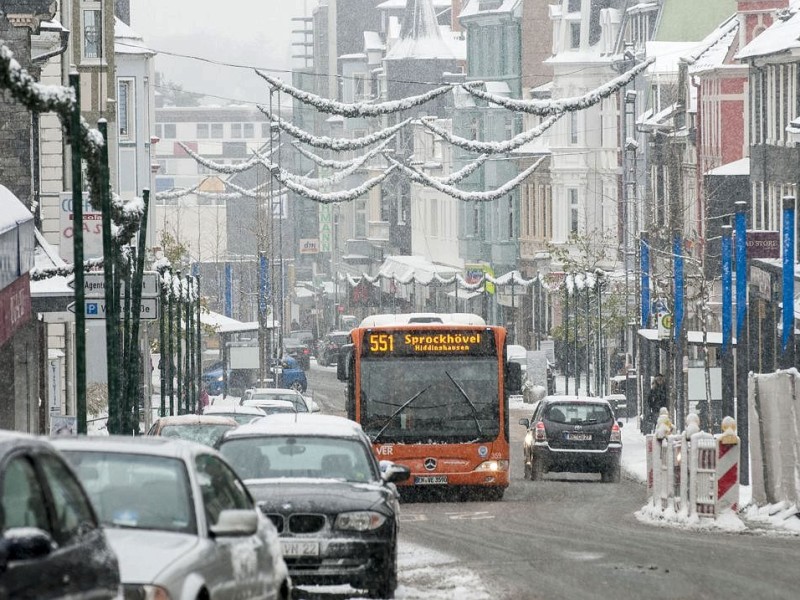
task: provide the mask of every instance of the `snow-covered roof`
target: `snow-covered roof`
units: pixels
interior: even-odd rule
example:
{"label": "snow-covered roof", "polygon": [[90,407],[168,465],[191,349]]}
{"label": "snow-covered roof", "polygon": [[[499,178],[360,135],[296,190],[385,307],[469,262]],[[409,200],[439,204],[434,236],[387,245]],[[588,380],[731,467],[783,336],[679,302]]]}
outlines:
{"label": "snow-covered roof", "polygon": [[394,255],[385,258],[384,262],[379,269],[379,273],[386,277],[393,277],[398,280],[402,281],[413,277],[420,283],[425,284],[429,283],[436,275],[447,278],[452,277],[461,271],[454,267],[434,263],[421,256]]}
{"label": "snow-covered roof", "polygon": [[[691,330],[687,332],[687,343],[698,345],[704,343],[702,331]],[[722,332],[707,332],[706,337],[707,343],[711,345],[722,345]],[[641,336],[650,341],[654,341],[658,340],[658,329],[639,329],[638,332]],[[733,345],[737,344],[735,338],[731,338]]]}
{"label": "snow-covered roof", "polygon": [[750,157],[746,157],[709,170],[704,174],[715,176],[749,176],[750,172]]}
{"label": "snow-covered roof", "polygon": [[0,184],[0,206],[2,206],[2,211],[0,211],[0,233],[3,233],[18,226],[18,224],[33,220],[33,215],[21,201],[6,187]]}
{"label": "snow-covered roof", "polygon": [[521,0],[502,0],[498,7],[490,9],[486,8],[481,8],[481,0],[467,0],[466,4],[462,9],[460,14],[458,15],[459,19],[478,15],[502,13],[509,13],[515,10],[520,4]]}
{"label": "snow-covered roof", "polygon": [[289,434],[297,435],[352,437],[361,433],[361,426],[357,423],[343,417],[310,413],[302,413],[282,414],[278,413],[269,415],[253,423],[241,425],[229,434],[226,439],[258,435],[285,435]]}
{"label": "snow-covered roof", "polygon": [[[259,322],[242,322],[213,311],[201,310],[200,320],[202,324],[212,328],[219,333],[232,333],[258,330],[259,326]],[[265,327],[270,329],[275,327],[275,323],[272,319],[268,318]]]}
{"label": "snow-covered roof", "polygon": [[[69,278],[65,276],[56,276],[39,280],[31,280],[30,287],[31,297],[73,296],[75,291],[68,284]],[[66,265],[56,249],[50,244],[38,230],[34,230],[36,239],[36,245],[34,251],[34,268],[41,270],[62,267]]]}
{"label": "snow-covered roof", "polygon": [[115,25],[114,29],[115,41],[115,53],[120,54],[129,54],[152,55],[156,53],[146,46],[142,37],[129,26],[115,16]]}
{"label": "snow-covered roof", "polygon": [[787,52],[800,48],[800,11],[796,13],[786,20],[776,19],[771,26],[756,37],[736,54],[735,58],[741,60]]}
{"label": "snow-covered roof", "polygon": [[[411,324],[432,325],[470,325],[485,326],[486,324],[484,319],[478,315],[470,313],[404,313],[394,314],[388,313],[368,316],[361,321],[359,327],[373,327],[394,326]],[[462,290],[459,295],[459,298],[465,298],[466,291]]]}
{"label": "snow-covered roof", "polygon": [[433,5],[431,0],[409,0],[399,37],[387,54],[385,59],[394,60],[414,58],[419,59],[454,59],[455,57],[448,43],[442,35]]}
{"label": "snow-covered roof", "polygon": [[384,44],[381,38],[379,33],[374,31],[364,31],[364,46],[365,50],[380,50],[384,48]]}
{"label": "snow-covered roof", "polygon": [[[379,5],[375,8],[383,10],[401,10],[407,6],[407,0],[387,0]],[[432,3],[435,9],[443,9],[451,7],[452,0],[433,0]]]}
{"label": "snow-covered roof", "polygon": [[698,46],[698,42],[662,42],[648,41],[646,44],[646,57],[655,57],[655,62],[647,68],[647,73],[649,76],[670,75],[678,73],[680,60],[683,56],[688,55],[697,50]]}
{"label": "snow-covered roof", "polygon": [[725,64],[725,60],[738,37],[739,19],[734,15],[706,37],[695,52],[684,58],[690,64],[689,73],[697,73],[717,68]]}

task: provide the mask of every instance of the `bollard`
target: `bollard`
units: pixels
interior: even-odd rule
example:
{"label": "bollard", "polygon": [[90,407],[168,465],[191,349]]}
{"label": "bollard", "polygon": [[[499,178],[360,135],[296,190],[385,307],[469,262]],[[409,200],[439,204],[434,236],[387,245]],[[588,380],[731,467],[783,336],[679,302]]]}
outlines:
{"label": "bollard", "polygon": [[716,468],[717,444],[713,435],[703,432],[699,432],[691,435],[689,477],[691,484],[689,488],[689,516],[714,517],[716,505]]}
{"label": "bollard", "polygon": [[740,439],[736,432],[736,421],[729,416],[723,419],[722,423],[723,433],[716,438],[716,451],[717,455],[716,466],[716,515],[721,514],[725,510],[737,511],[739,500],[739,473],[740,451]]}
{"label": "bollard", "polygon": [[645,436],[646,442],[646,458],[647,480],[647,492],[648,502],[655,507],[654,490],[655,481],[654,472],[654,467],[655,461],[654,450],[657,446],[654,434],[648,434]]}

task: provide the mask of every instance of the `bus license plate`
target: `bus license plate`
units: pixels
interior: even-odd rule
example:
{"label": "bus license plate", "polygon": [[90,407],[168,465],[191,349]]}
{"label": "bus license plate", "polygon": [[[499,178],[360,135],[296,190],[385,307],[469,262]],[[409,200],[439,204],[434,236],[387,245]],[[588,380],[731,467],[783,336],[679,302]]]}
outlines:
{"label": "bus license plate", "polygon": [[284,556],[289,557],[319,556],[319,542],[313,541],[315,542],[305,541],[301,542],[297,541],[285,541],[281,540],[281,547]]}
{"label": "bus license plate", "polygon": [[587,433],[573,433],[567,432],[565,435],[566,439],[570,441],[592,441],[592,435]]}
{"label": "bus license plate", "polygon": [[415,476],[414,481],[415,485],[440,485],[448,483],[447,476],[443,475],[439,475],[435,476]]}

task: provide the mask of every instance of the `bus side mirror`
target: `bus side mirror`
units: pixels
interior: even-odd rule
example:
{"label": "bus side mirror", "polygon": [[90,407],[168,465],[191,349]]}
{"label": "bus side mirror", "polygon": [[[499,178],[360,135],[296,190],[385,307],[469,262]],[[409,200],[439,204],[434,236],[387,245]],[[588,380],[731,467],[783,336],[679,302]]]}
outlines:
{"label": "bus side mirror", "polygon": [[354,346],[351,344],[345,344],[339,350],[337,365],[337,379],[340,381],[348,381],[350,377],[350,370],[351,360],[353,356]]}
{"label": "bus side mirror", "polygon": [[520,390],[522,386],[521,364],[514,362],[509,362],[507,365],[507,375],[506,388],[509,390]]}

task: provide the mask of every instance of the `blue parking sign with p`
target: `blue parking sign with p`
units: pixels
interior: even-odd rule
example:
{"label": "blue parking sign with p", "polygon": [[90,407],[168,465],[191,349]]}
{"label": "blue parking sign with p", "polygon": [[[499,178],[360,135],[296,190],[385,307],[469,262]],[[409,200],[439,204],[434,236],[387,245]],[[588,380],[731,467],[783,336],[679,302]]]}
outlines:
{"label": "blue parking sign with p", "polygon": [[91,302],[87,302],[86,305],[86,314],[89,315],[95,315],[99,314],[99,308],[98,303]]}

